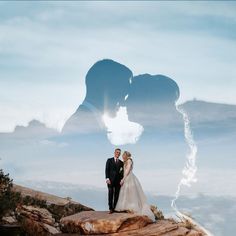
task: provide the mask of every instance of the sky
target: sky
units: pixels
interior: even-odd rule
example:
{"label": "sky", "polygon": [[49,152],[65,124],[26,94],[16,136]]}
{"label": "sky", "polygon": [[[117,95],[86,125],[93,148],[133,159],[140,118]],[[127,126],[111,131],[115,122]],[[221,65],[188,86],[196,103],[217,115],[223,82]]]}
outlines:
{"label": "sky", "polygon": [[180,94],[179,104],[194,98],[208,101],[231,104],[236,104],[235,90],[236,86],[236,3],[222,1],[212,2],[173,2],[155,1],[109,2],[65,2],[61,1],[57,2],[0,2],[0,132],[11,132],[16,125],[26,125],[31,119],[37,119],[49,126],[60,131],[65,122],[77,108],[86,95],[85,76],[90,67],[97,61],[105,58],[109,58],[119,62],[130,68],[135,76],[144,73],[157,74],[163,74],[175,80],[180,88]]}

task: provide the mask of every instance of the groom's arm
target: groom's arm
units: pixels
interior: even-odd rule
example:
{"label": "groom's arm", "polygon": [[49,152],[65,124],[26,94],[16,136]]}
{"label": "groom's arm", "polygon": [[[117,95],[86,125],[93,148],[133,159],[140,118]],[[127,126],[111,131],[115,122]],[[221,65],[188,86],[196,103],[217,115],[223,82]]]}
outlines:
{"label": "groom's arm", "polygon": [[105,170],[106,183],[110,184],[109,173],[110,168],[109,159],[107,159]]}

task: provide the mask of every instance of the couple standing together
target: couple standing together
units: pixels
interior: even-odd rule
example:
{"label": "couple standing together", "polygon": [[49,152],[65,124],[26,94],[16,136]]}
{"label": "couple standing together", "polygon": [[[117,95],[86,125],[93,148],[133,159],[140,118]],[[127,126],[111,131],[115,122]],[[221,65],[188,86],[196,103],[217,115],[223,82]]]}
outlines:
{"label": "couple standing together", "polygon": [[110,214],[116,211],[119,212],[130,212],[148,216],[151,220],[155,221],[155,217],[149,206],[146,201],[146,198],[139,181],[132,171],[133,169],[133,161],[131,157],[131,153],[126,151],[122,154],[123,162],[119,158],[121,153],[121,149],[117,148],[114,152],[114,157],[108,159],[106,163],[105,173],[106,177],[106,181],[108,188],[108,198],[109,212]]}

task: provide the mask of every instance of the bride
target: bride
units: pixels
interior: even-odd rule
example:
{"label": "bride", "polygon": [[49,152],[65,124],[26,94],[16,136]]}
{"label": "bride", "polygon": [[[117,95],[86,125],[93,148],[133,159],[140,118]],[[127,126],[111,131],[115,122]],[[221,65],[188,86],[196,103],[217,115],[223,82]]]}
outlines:
{"label": "bride", "polygon": [[120,193],[119,194],[119,198],[116,206],[115,211],[127,211],[143,215],[147,215],[151,220],[155,221],[155,217],[149,206],[146,201],[146,198],[139,181],[132,171],[133,167],[133,161],[131,157],[131,153],[127,151],[125,151],[122,156],[124,163],[124,176],[120,183],[121,185]]}

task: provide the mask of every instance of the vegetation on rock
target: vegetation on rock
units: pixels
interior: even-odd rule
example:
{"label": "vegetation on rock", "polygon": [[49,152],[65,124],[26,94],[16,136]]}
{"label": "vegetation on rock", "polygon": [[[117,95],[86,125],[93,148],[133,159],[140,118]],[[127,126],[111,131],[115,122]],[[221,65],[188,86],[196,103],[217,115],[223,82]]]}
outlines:
{"label": "vegetation on rock", "polygon": [[163,220],[164,218],[164,216],[161,210],[158,209],[157,206],[151,205],[150,208],[154,215],[156,220]]}
{"label": "vegetation on rock", "polygon": [[15,209],[21,198],[21,194],[20,193],[11,191],[13,185],[12,182],[13,181],[9,176],[9,174],[4,174],[3,170],[1,168],[0,170],[0,218],[1,218],[6,214],[11,211]]}

